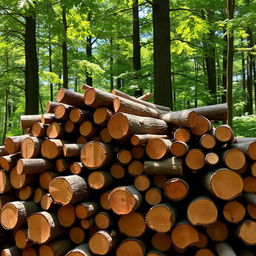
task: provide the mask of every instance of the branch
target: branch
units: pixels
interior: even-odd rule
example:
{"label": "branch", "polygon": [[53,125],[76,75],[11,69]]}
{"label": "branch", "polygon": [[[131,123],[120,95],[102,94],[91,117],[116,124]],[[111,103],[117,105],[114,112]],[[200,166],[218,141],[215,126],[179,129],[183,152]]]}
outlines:
{"label": "branch", "polygon": [[148,0],[146,0],[146,2],[153,6],[154,4],[152,1]]}
{"label": "branch", "polygon": [[1,5],[0,4],[0,8],[1,8],[12,18],[16,21],[23,25],[24,27],[25,25],[25,23],[24,23],[17,18],[4,7]]}
{"label": "branch", "polygon": [[171,39],[171,43],[173,41],[178,41],[186,43],[191,45],[192,46],[199,48],[204,48],[202,46],[194,44],[185,40],[179,39]]}
{"label": "branch", "polygon": [[[114,12],[110,15],[118,14],[122,12],[128,11],[133,9],[135,7],[133,6],[128,8],[120,10],[119,10],[115,12]],[[148,1],[145,2],[137,5],[138,7],[141,6],[145,5]]]}
{"label": "branch", "polygon": [[172,8],[168,10],[171,11],[187,11],[196,13],[200,13],[201,15],[201,11],[197,10],[195,10],[187,8]]}
{"label": "branch", "polygon": [[234,52],[256,52],[256,47],[254,46],[250,48],[238,48],[234,49]]}
{"label": "branch", "polygon": [[187,75],[180,73],[175,72],[171,72],[172,75],[176,75],[183,76],[189,79],[202,84],[206,85],[206,83],[196,79]]}

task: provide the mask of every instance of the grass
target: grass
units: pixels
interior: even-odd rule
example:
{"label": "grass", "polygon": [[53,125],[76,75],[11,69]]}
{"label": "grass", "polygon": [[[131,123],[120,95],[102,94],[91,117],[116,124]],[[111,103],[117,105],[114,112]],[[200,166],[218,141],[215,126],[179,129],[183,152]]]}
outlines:
{"label": "grass", "polygon": [[256,137],[256,116],[254,115],[246,115],[244,116],[238,117],[234,117],[233,124],[233,129],[235,133],[235,136],[244,137]]}

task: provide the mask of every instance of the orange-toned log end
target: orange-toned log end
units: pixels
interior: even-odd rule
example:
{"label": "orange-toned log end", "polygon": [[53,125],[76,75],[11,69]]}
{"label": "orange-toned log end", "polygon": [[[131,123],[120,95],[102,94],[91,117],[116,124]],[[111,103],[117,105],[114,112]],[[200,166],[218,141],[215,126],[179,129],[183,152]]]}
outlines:
{"label": "orange-toned log end", "polygon": [[50,159],[54,159],[63,154],[63,146],[61,142],[56,140],[45,140],[42,145],[41,149],[41,153],[44,158]]}
{"label": "orange-toned log end", "polygon": [[167,233],[154,233],[151,240],[151,243],[155,249],[159,250],[164,252],[169,250],[171,246],[171,241],[172,243],[171,236]]}
{"label": "orange-toned log end", "polygon": [[158,174],[160,175],[155,175],[154,178],[154,182],[155,186],[161,189],[164,188],[165,184],[166,183],[168,179],[166,175]]}
{"label": "orange-toned log end", "polygon": [[145,233],[146,229],[146,224],[144,218],[145,217],[141,214],[136,212],[132,213],[129,213],[131,214],[121,216],[118,222],[119,231],[129,237],[139,237],[143,235]]}
{"label": "orange-toned log end", "polygon": [[75,221],[76,217],[75,214],[75,210],[73,206],[71,205],[64,205],[59,208],[57,214],[58,220],[61,226],[65,227],[69,227],[73,225]]}
{"label": "orange-toned log end", "polygon": [[185,142],[185,143],[189,142],[190,138],[191,138],[190,131],[188,129],[184,128],[178,128],[174,133],[174,139],[177,141]]}
{"label": "orange-toned log end", "polygon": [[223,209],[223,215],[226,220],[232,223],[237,223],[243,220],[246,212],[245,207],[240,202],[236,201],[233,201],[226,203]]}
{"label": "orange-toned log end", "polygon": [[54,204],[52,197],[51,198],[50,194],[44,194],[41,199],[40,204],[42,209],[47,211],[51,209],[49,208],[52,208]]}
{"label": "orange-toned log end", "polygon": [[87,105],[93,105],[93,103],[94,103],[96,99],[96,95],[97,93],[95,89],[93,88],[89,88],[86,92],[84,96],[84,103]]}
{"label": "orange-toned log end", "polygon": [[140,146],[133,146],[131,152],[132,152],[132,156],[136,159],[142,159],[144,155],[145,152],[144,147]]}
{"label": "orange-toned log end", "polygon": [[232,130],[230,126],[226,125],[221,125],[217,127],[216,127],[213,133],[213,134],[217,140],[223,143],[232,142],[233,142],[234,138],[234,135]]}
{"label": "orange-toned log end", "polygon": [[70,240],[68,239],[58,239],[40,246],[39,249],[39,256],[46,256],[65,255],[69,250],[73,248],[73,246]]}
{"label": "orange-toned log end", "polygon": [[57,173],[48,171],[44,172],[40,175],[39,180],[40,187],[46,190],[50,189],[49,188],[49,185],[52,179],[54,179],[57,175]]}
{"label": "orange-toned log end", "polygon": [[245,220],[240,226],[238,232],[238,236],[245,244],[250,245],[256,245],[256,239],[255,235],[256,231],[256,221],[248,220],[249,221]]}
{"label": "orange-toned log end", "polygon": [[148,176],[144,175],[140,175],[136,177],[135,176],[134,183],[134,187],[140,191],[144,192],[145,191],[150,187],[150,184],[151,182]]}
{"label": "orange-toned log end", "polygon": [[94,171],[90,173],[88,177],[88,184],[91,188],[95,190],[99,190],[107,187],[112,184],[113,180],[112,176],[107,172],[101,171]]}
{"label": "orange-toned log end", "polygon": [[216,140],[214,136],[211,134],[204,134],[200,139],[199,143],[201,147],[210,150],[208,149],[212,149],[214,148],[216,144]]}
{"label": "orange-toned log end", "polygon": [[173,209],[167,204],[161,204],[151,207],[150,210],[147,212],[146,217],[146,221],[147,225],[149,228],[158,232],[166,232],[170,231],[170,230],[174,224],[175,220],[175,213]]}
{"label": "orange-toned log end", "polygon": [[251,204],[247,204],[247,207],[246,207],[248,215],[253,219],[256,219],[256,206],[255,206]]}
{"label": "orange-toned log end", "polygon": [[205,157],[205,161],[208,166],[214,166],[218,164],[219,160],[219,156],[214,152],[211,152],[207,153]]}
{"label": "orange-toned log end", "polygon": [[255,162],[253,163],[252,163],[250,167],[251,173],[252,176],[256,177],[256,162]]}
{"label": "orange-toned log end", "polygon": [[93,217],[86,219],[82,219],[80,222],[80,226],[85,230],[87,230],[94,226],[94,222],[95,222]]}
{"label": "orange-toned log end", "polygon": [[248,147],[248,156],[249,156],[251,160],[256,160],[256,142],[252,142]]}
{"label": "orange-toned log end", "polygon": [[84,244],[81,244],[76,247],[67,253],[65,256],[91,256],[91,252],[89,250],[87,243],[82,243]]}
{"label": "orange-toned log end", "polygon": [[110,191],[109,191],[102,193],[100,197],[100,201],[99,199],[101,207],[105,210],[111,210],[111,207],[108,200],[108,197],[110,193]]}
{"label": "orange-toned log end", "polygon": [[248,176],[244,178],[243,181],[244,185],[244,189],[242,189],[246,192],[256,192],[256,177]]}
{"label": "orange-toned log end", "polygon": [[144,256],[145,254],[145,246],[140,240],[134,239],[129,238],[120,243],[116,251],[116,256],[135,256],[133,255],[140,256]]}
{"label": "orange-toned log end", "polygon": [[105,125],[110,118],[111,118],[113,114],[112,111],[104,107],[100,107],[102,108],[97,108],[94,113],[93,116],[94,123],[98,124],[99,125]]}
{"label": "orange-toned log end", "polygon": [[185,162],[187,166],[188,167],[193,170],[199,170],[203,168],[205,164],[205,155],[202,150],[198,149],[192,149],[190,150],[189,150],[185,158]]}
{"label": "orange-toned log end", "polygon": [[198,116],[196,112],[192,111],[190,111],[187,118],[188,120],[188,127],[192,128],[197,126],[199,116]]}
{"label": "orange-toned log end", "polygon": [[161,159],[166,155],[167,155],[169,151],[169,147],[171,146],[171,141],[169,140],[158,138],[154,138],[149,140],[146,146],[146,152],[148,156],[152,159],[157,160]]}
{"label": "orange-toned log end", "polygon": [[110,143],[111,142],[113,138],[111,137],[107,128],[106,127],[102,129],[101,129],[99,133],[100,137],[102,141],[102,142],[106,143]]}
{"label": "orange-toned log end", "polygon": [[73,227],[70,229],[69,236],[72,242],[76,244],[80,244],[84,242],[85,238],[85,234],[84,230],[80,227]]}
{"label": "orange-toned log end", "polygon": [[218,215],[218,211],[216,206],[213,201],[207,198],[195,198],[189,205],[187,211],[187,216],[192,225],[200,225],[204,226],[213,223],[217,220]]}
{"label": "orange-toned log end", "polygon": [[174,143],[173,141],[170,147],[170,150],[172,154],[176,157],[180,157],[184,156],[187,152],[189,148],[187,144],[183,142],[179,141],[175,141]]}
{"label": "orange-toned log end", "polygon": [[40,150],[42,142],[42,140],[37,138],[32,137],[28,137],[24,139],[21,144],[21,153],[23,158],[31,158],[38,157],[39,153],[40,155]]}
{"label": "orange-toned log end", "polygon": [[244,154],[241,150],[234,148],[232,149],[230,149],[225,152],[224,153],[223,158],[225,163],[228,168],[235,170],[239,170],[243,168],[243,167],[246,163],[246,159]]}
{"label": "orange-toned log end", "polygon": [[179,201],[185,198],[186,198],[187,195],[189,191],[189,187],[187,182],[181,179],[177,178],[173,178],[171,179],[170,179],[165,183],[164,188],[165,196],[174,201]]}
{"label": "orange-toned log end", "polygon": [[54,139],[59,137],[64,134],[64,128],[62,124],[56,122],[52,122],[54,123],[51,123],[47,129],[46,133],[49,138]]}
{"label": "orange-toned log end", "polygon": [[110,215],[106,212],[100,212],[96,214],[95,219],[95,224],[99,230],[103,229],[104,230],[108,229],[112,224],[112,219]]}
{"label": "orange-toned log end", "polygon": [[240,175],[231,170],[226,169],[222,169],[218,171],[212,176],[210,183],[211,188],[214,195],[221,199],[226,200],[231,200],[235,198],[241,194],[243,189],[243,181]]}
{"label": "orange-toned log end", "polygon": [[198,116],[196,126],[192,127],[191,130],[192,133],[197,136],[200,136],[208,132],[212,129],[212,125],[211,123],[206,117],[202,116]]}
{"label": "orange-toned log end", "polygon": [[199,234],[197,230],[192,226],[188,224],[177,224],[173,229],[171,234],[172,240],[173,245],[179,249],[182,250],[186,249],[186,248],[195,244],[199,241]]}
{"label": "orange-toned log end", "polygon": [[114,138],[115,139],[120,139],[125,137],[128,135],[129,127],[129,122],[127,117],[121,113],[118,113],[111,117],[111,118],[108,123],[108,129],[110,136]]}
{"label": "orange-toned log end", "polygon": [[208,243],[208,239],[206,234],[202,233],[199,233],[199,241],[194,245],[198,248],[204,248],[206,247]]}
{"label": "orange-toned log end", "polygon": [[49,126],[49,124],[43,124],[39,122],[37,122],[33,124],[32,129],[32,133],[34,137],[45,137],[46,135],[46,131]]}
{"label": "orange-toned log end", "polygon": [[125,176],[125,172],[126,172],[125,168],[122,164],[118,163],[113,163],[115,164],[112,164],[110,168],[110,172],[113,177],[117,179],[121,179]]}
{"label": "orange-toned log end", "polygon": [[30,248],[27,248],[22,251],[22,256],[38,256],[37,249],[32,247],[28,247]]}
{"label": "orange-toned log end", "polygon": [[97,133],[97,129],[94,124],[90,121],[85,121],[83,122],[82,122],[79,128],[80,135],[85,136],[92,137],[96,135]]}
{"label": "orange-toned log end", "polygon": [[215,256],[214,252],[211,250],[207,248],[205,248],[197,250],[197,253],[196,251],[195,256]]}
{"label": "orange-toned log end", "polygon": [[128,173],[132,176],[137,176],[141,175],[144,171],[144,167],[143,162],[136,160],[134,161],[132,161],[128,166]]}
{"label": "orange-toned log end", "polygon": [[146,191],[145,196],[145,200],[149,205],[153,205],[160,204],[162,200],[162,194],[160,189],[156,187],[151,187],[150,189]]}
{"label": "orange-toned log end", "polygon": [[10,180],[8,172],[0,170],[0,194],[9,192],[13,190]]}
{"label": "orange-toned log end", "polygon": [[220,221],[216,221],[215,223],[211,224],[206,227],[206,231],[211,240],[216,242],[220,242],[226,240],[228,236],[228,229],[225,223],[224,223]]}
{"label": "orange-toned log end", "polygon": [[34,192],[33,199],[34,202],[36,203],[40,203],[42,197],[44,193],[44,192],[42,188],[36,188]]}
{"label": "orange-toned log end", "polygon": [[124,164],[128,164],[132,159],[132,155],[130,150],[126,149],[122,149],[118,151],[117,154],[117,159],[118,159],[120,163]]}
{"label": "orange-toned log end", "polygon": [[17,230],[14,235],[15,243],[17,247],[17,248],[22,249],[24,249],[31,246],[34,243],[30,241],[29,242],[27,231],[27,229],[19,229],[21,230]]}
{"label": "orange-toned log end", "polygon": [[119,215],[123,215],[128,214],[136,210],[140,205],[142,201],[142,199],[141,195],[138,190],[131,186],[124,186],[122,187],[118,187],[112,190],[108,197],[108,200],[111,208],[115,213]]}

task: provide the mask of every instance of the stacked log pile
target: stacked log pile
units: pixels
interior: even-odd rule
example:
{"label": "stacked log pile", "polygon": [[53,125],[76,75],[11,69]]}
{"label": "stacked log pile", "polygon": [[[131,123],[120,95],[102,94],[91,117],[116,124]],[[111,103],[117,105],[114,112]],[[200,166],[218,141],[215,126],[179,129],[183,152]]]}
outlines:
{"label": "stacked log pile", "polygon": [[0,203],[1,215],[0,244],[2,256],[79,256],[102,255],[131,256],[155,256],[178,255],[210,256],[215,255],[226,256],[255,255],[256,235],[256,138],[236,138],[231,128],[227,125],[220,125],[214,128],[212,120],[226,120],[227,104],[222,104],[173,112],[168,108],[147,102],[142,98],[134,98],[116,90],[111,93],[84,86],[84,95],[64,89],[59,90],[56,102],[48,102],[45,115],[21,116],[21,126],[27,134],[5,138],[4,146],[0,146]]}

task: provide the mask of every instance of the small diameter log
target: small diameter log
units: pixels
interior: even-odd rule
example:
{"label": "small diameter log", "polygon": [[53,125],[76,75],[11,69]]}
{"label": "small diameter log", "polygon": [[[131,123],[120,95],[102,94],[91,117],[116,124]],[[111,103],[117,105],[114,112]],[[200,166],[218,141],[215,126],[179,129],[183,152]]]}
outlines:
{"label": "small diameter log", "polygon": [[213,172],[209,172],[204,178],[204,183],[207,189],[214,195],[219,198],[223,200],[231,200],[237,197],[242,193],[243,187],[243,181],[240,175],[233,171],[232,170],[223,168],[224,169],[219,169]]}
{"label": "small diameter log", "polygon": [[89,240],[88,244],[91,251],[93,253],[97,255],[105,255],[109,253],[111,249],[115,246],[116,242],[116,233],[114,232],[105,231],[101,230],[102,231],[97,231],[97,232],[93,234]]}
{"label": "small diameter log", "polygon": [[42,146],[43,140],[35,137],[28,137],[24,139],[21,144],[21,154],[23,158],[34,158],[40,156],[41,144]]}
{"label": "small diameter log", "polygon": [[40,203],[41,199],[45,192],[41,189],[43,188],[36,188],[34,192],[33,201],[36,203]]}
{"label": "small diameter log", "polygon": [[74,107],[66,104],[61,104],[57,106],[56,106],[54,110],[54,114],[55,118],[59,121],[65,121],[69,119],[69,114]]}
{"label": "small diameter log", "polygon": [[15,153],[17,154],[12,154],[4,156],[3,155],[0,159],[0,164],[2,168],[3,169],[7,171],[15,167],[17,162],[21,157],[20,153]]}
{"label": "small diameter log", "polygon": [[1,256],[21,256],[21,253],[19,249],[15,246],[7,248],[1,250]]}
{"label": "small diameter log", "polygon": [[232,223],[237,223],[243,220],[246,213],[246,211],[244,205],[237,201],[230,201],[225,204],[223,210],[223,215],[226,220]]}
{"label": "small diameter log", "polygon": [[94,171],[90,173],[88,177],[88,185],[94,190],[100,190],[109,187],[113,182],[113,178],[110,173],[102,171]]}
{"label": "small diameter log", "polygon": [[81,244],[70,251],[64,256],[92,256],[92,255],[87,244],[83,243],[85,244]]}
{"label": "small diameter log", "polygon": [[77,125],[70,120],[69,120],[65,122],[64,128],[65,132],[69,133],[70,134],[75,134],[73,135],[77,134],[78,130],[79,130]]}
{"label": "small diameter log", "polygon": [[87,138],[84,136],[81,135],[77,137],[79,138],[76,139],[76,143],[80,144],[84,144],[88,142]]}
{"label": "small diameter log", "polygon": [[247,212],[250,217],[250,218],[255,219],[256,219],[256,206],[255,206],[251,204],[247,204],[246,208]]}
{"label": "small diameter log", "polygon": [[144,171],[144,167],[143,162],[136,160],[134,161],[132,161],[128,166],[128,173],[132,176],[137,176],[141,175]]}
{"label": "small diameter log", "polygon": [[239,226],[237,232],[237,236],[246,244],[252,246],[252,245],[256,245],[256,240],[255,236],[256,228],[256,221],[252,220],[244,220]]}
{"label": "small diameter log", "polygon": [[90,217],[94,215],[98,212],[99,208],[99,205],[97,203],[93,202],[85,202],[78,204],[75,208],[75,214],[77,218],[81,219],[85,219]]}
{"label": "small diameter log", "polygon": [[8,230],[15,229],[13,228],[17,229],[21,227],[26,224],[27,218],[29,215],[37,211],[38,211],[38,206],[34,202],[26,201],[15,201],[5,204],[1,210],[1,223],[4,228]]}
{"label": "small diameter log", "polygon": [[27,221],[28,223],[28,233],[29,239],[36,243],[40,244],[48,242],[50,240],[52,240],[57,237],[61,234],[63,233],[63,231],[58,222],[57,217],[55,214],[44,211],[34,213],[28,217]]}
{"label": "small diameter log", "polygon": [[186,127],[191,128],[196,127],[198,122],[198,116],[195,111],[181,110],[179,111],[165,113],[160,115],[160,118],[166,122],[173,125],[178,126]]}
{"label": "small diameter log", "polygon": [[9,154],[13,154],[19,152],[21,147],[21,142],[26,138],[30,136],[26,134],[27,135],[14,136],[5,138],[4,143],[5,148],[6,150]]}
{"label": "small diameter log", "polygon": [[172,228],[174,224],[176,219],[176,215],[175,211],[169,204],[165,203],[166,204],[160,204],[152,206],[147,213],[145,218],[147,226],[151,229],[158,232],[168,232]]}
{"label": "small diameter log", "polygon": [[64,144],[63,148],[63,152],[65,157],[79,157],[80,155],[81,150],[84,145],[85,144]]}
{"label": "small diameter log", "polygon": [[57,171],[61,173],[69,170],[74,159],[72,158],[60,158],[56,160],[56,167]]}
{"label": "small diameter log", "polygon": [[65,143],[69,143],[67,141],[56,139],[49,139],[44,141],[41,147],[41,153],[44,158],[50,159],[54,159],[63,155],[63,147]]}
{"label": "small diameter log", "polygon": [[222,156],[223,160],[227,167],[234,170],[238,170],[242,169],[245,164],[246,164],[246,159],[244,153],[239,149],[234,148],[225,151]]}
{"label": "small diameter log", "polygon": [[143,146],[134,146],[131,151],[133,158],[138,159],[142,159],[144,156],[145,150]]}
{"label": "small diameter log", "polygon": [[216,141],[215,137],[211,134],[205,134],[203,135],[202,135],[199,141],[200,147],[205,149],[209,150],[213,149],[216,145]]}
{"label": "small diameter log", "polygon": [[69,239],[59,239],[40,246],[39,249],[39,256],[63,256],[73,248],[73,245]]}
{"label": "small diameter log", "polygon": [[135,146],[140,145],[146,144],[150,139],[157,138],[168,139],[168,136],[167,135],[163,135],[147,134],[134,134],[130,139],[131,144]]}
{"label": "small diameter log", "polygon": [[55,107],[61,104],[61,103],[56,102],[52,101],[48,101],[48,103],[46,105],[46,113],[54,113],[54,111]]}
{"label": "small diameter log", "polygon": [[17,173],[20,174],[31,174],[42,173],[42,172],[50,170],[54,168],[54,166],[53,162],[50,161],[42,158],[37,158],[33,159],[20,159],[17,163]]}
{"label": "small diameter log", "polygon": [[89,121],[85,121],[80,124],[79,129],[80,135],[88,137],[94,137],[98,132],[97,128],[96,127],[93,122]]}
{"label": "small diameter log", "polygon": [[211,250],[207,248],[202,248],[204,249],[200,249],[196,251],[195,256],[215,256],[214,252]]}
{"label": "small diameter log", "polygon": [[229,244],[222,242],[224,243],[219,243],[215,245],[215,250],[218,254],[218,256],[238,256]]}
{"label": "small diameter log", "polygon": [[121,216],[118,222],[118,227],[120,232],[125,235],[129,237],[139,237],[143,235],[145,233],[146,229],[146,224],[144,218],[144,217],[141,213],[135,212],[131,213],[130,214]]}
{"label": "small diameter log", "polygon": [[102,129],[101,129],[99,133],[100,139],[101,137],[102,142],[106,143],[110,143],[111,142],[113,138],[111,137],[107,128],[106,127]]}
{"label": "small diameter log", "polygon": [[33,187],[29,185],[26,186],[17,191],[17,193],[16,197],[21,200],[27,200],[31,198],[33,194],[34,190],[34,187]]}
{"label": "small diameter log", "polygon": [[71,121],[77,124],[79,124],[85,120],[89,119],[91,117],[91,113],[90,111],[82,110],[78,108],[75,108],[71,110],[69,114],[69,117]]}
{"label": "small diameter log", "polygon": [[2,194],[7,192],[11,192],[13,189],[13,188],[10,181],[9,173],[5,171],[1,170],[0,171],[0,194]]}
{"label": "small diameter log", "polygon": [[54,122],[58,120],[56,119],[54,114],[52,113],[46,113],[41,115],[41,120],[39,121],[43,124],[52,124],[50,123]]}
{"label": "small diameter log", "polygon": [[70,166],[70,172],[73,174],[80,174],[86,171],[86,169],[81,162],[73,162]]}
{"label": "small diameter log", "polygon": [[34,247],[30,247],[25,249],[22,251],[22,256],[38,256],[37,248],[36,247],[32,248]]}
{"label": "small diameter log", "polygon": [[151,187],[150,189],[146,191],[145,196],[145,200],[148,204],[152,206],[153,205],[160,204],[162,200],[162,194],[160,189],[156,187]]}
{"label": "small diameter log", "polygon": [[252,176],[256,177],[256,162],[253,162],[249,167],[249,169],[251,173]]}
{"label": "small diameter log", "polygon": [[116,251],[116,256],[134,256],[132,255],[140,256],[144,256],[146,252],[146,247],[144,243],[140,240],[133,238],[130,238],[126,239],[119,244]]}
{"label": "small diameter log", "polygon": [[109,195],[111,191],[107,191],[103,193],[100,195],[100,206],[105,210],[111,210],[111,207],[108,200]]}
{"label": "small diameter log", "polygon": [[234,140],[234,134],[231,127],[227,125],[221,125],[217,127],[213,130],[213,135],[215,136],[216,140],[222,143],[232,143]]}
{"label": "small diameter log", "polygon": [[136,176],[134,180],[134,187],[139,191],[143,192],[149,189],[151,182],[151,181],[148,176],[144,175],[138,175],[140,176]]}
{"label": "small diameter log", "polygon": [[93,119],[95,124],[103,126],[107,125],[108,120],[113,116],[113,112],[109,109],[105,107],[100,107],[102,108],[97,108],[94,113],[93,115]]}
{"label": "small diameter log", "polygon": [[21,230],[17,230],[14,235],[15,243],[17,248],[21,249],[25,249],[32,246],[33,244],[33,242],[29,240],[28,235],[28,230],[26,229],[19,229]]}
{"label": "small diameter log", "polygon": [[182,161],[180,158],[179,158],[174,157],[163,160],[157,161],[145,161],[144,164],[145,173],[150,175],[165,174],[173,175],[178,176],[183,176]]}
{"label": "small diameter log", "polygon": [[199,197],[192,200],[187,209],[187,217],[190,222],[193,226],[199,225],[203,226],[208,225],[214,223],[217,219],[218,215],[218,211],[216,206],[214,202],[211,199],[202,197]]}
{"label": "small diameter log", "polygon": [[5,146],[0,146],[0,157],[7,155],[8,155],[8,153],[6,149],[5,150]]}
{"label": "small diameter log", "polygon": [[57,97],[57,101],[60,103],[68,104],[72,106],[78,107],[85,108],[84,101],[84,95],[64,88],[61,88],[58,92]]}
{"label": "small diameter log", "polygon": [[254,142],[237,143],[232,144],[231,147],[239,149],[252,160],[256,160],[256,141],[252,141]]}
{"label": "small diameter log", "polygon": [[104,230],[109,229],[113,222],[113,221],[110,215],[106,212],[100,212],[95,215],[95,224],[99,230],[103,229]]}
{"label": "small diameter log", "polygon": [[87,230],[93,227],[94,225],[94,218],[92,217],[87,219],[82,219],[80,222],[80,226],[85,230]]}
{"label": "small diameter log", "polygon": [[159,250],[164,252],[169,250],[171,246],[171,242],[172,242],[170,234],[166,233],[160,233],[156,232],[158,233],[154,233],[151,240],[151,243],[155,249]]}
{"label": "small diameter log", "polygon": [[49,188],[49,185],[52,179],[53,180],[58,174],[56,172],[46,171],[47,172],[42,172],[44,173],[40,174],[39,179],[39,183],[40,187],[46,190],[50,189]]}
{"label": "small diameter log", "polygon": [[198,248],[204,248],[206,247],[208,243],[208,239],[205,233],[199,233],[199,241],[194,245]]}
{"label": "small diameter log", "polygon": [[114,153],[110,145],[95,141],[91,141],[87,143],[86,143],[82,149],[81,152],[81,162],[89,169],[95,169],[102,168],[108,165],[112,162],[112,160],[114,157]]}
{"label": "small diameter log", "polygon": [[155,186],[161,189],[163,189],[165,184],[166,183],[168,179],[166,175],[160,174],[158,174],[153,177]]}
{"label": "small diameter log", "polygon": [[81,177],[77,175],[71,175],[67,176],[59,176],[54,179],[50,182],[49,191],[49,192],[54,200],[56,202],[62,205],[65,205],[75,203],[85,199],[88,197],[88,192],[87,185],[84,179]]}
{"label": "small diameter log", "polygon": [[166,134],[168,131],[167,123],[162,120],[152,118],[148,117],[139,117],[134,115],[123,113],[118,113],[111,117],[111,118],[108,123],[108,130],[111,136],[116,139],[121,139],[126,138],[126,137],[137,133],[140,134],[146,133],[157,134]]}
{"label": "small diameter log", "polygon": [[108,196],[108,201],[113,212],[114,212],[119,215],[123,215],[128,214],[137,210],[140,206],[142,202],[142,197],[138,190],[136,189],[132,186],[124,186],[120,187],[116,187],[116,188],[112,190]]}
{"label": "small diameter log", "polygon": [[158,160],[164,158],[170,152],[169,148],[170,148],[172,143],[170,140],[166,139],[156,138],[154,138],[149,140],[146,146],[146,152],[149,157],[154,160]]}
{"label": "small diameter log", "polygon": [[244,186],[243,190],[246,192],[254,192],[255,194],[256,190],[256,177],[248,176],[243,179]]}
{"label": "small diameter log", "polygon": [[137,98],[138,100],[142,100],[145,101],[152,98],[153,97],[152,93],[149,92]]}
{"label": "small diameter log", "polygon": [[185,142],[185,143],[189,142],[191,137],[190,130],[189,130],[185,128],[177,128],[174,133],[174,139],[177,141]]}
{"label": "small diameter log", "polygon": [[110,172],[112,176],[116,179],[120,179],[124,178],[126,171],[124,165],[123,165],[119,163],[113,163],[110,168]]}
{"label": "small diameter log", "polygon": [[218,164],[219,162],[219,156],[214,152],[210,152],[206,154],[205,159],[205,163],[209,166],[214,166]]}
{"label": "small diameter log", "polygon": [[210,120],[203,116],[198,116],[198,119],[196,125],[193,127],[191,129],[192,134],[196,135],[197,136],[201,136],[206,133],[210,132],[212,129],[212,122],[211,124]]}
{"label": "small diameter log", "polygon": [[47,132],[46,130],[47,136],[51,139],[56,139],[61,137],[65,134],[64,125],[60,123],[54,122],[52,123],[51,123],[47,129]]}
{"label": "small diameter log", "polygon": [[75,208],[71,205],[65,205],[63,206],[62,206],[58,209],[57,214],[58,220],[60,225],[64,227],[70,227],[74,224],[76,217],[75,212]]}
{"label": "small diameter log", "polygon": [[85,232],[81,227],[75,226],[70,229],[69,236],[71,240],[74,244],[80,244],[84,242],[85,238]]}
{"label": "small diameter log", "polygon": [[128,164],[132,159],[132,155],[130,150],[126,149],[122,149],[118,151],[117,154],[117,159],[120,163],[124,164]]}
{"label": "small diameter log", "polygon": [[188,183],[184,180],[179,178],[172,178],[167,181],[164,186],[164,192],[166,197],[173,201],[179,201],[185,199],[189,192],[189,187]]}
{"label": "small diameter log", "polygon": [[197,230],[192,226],[189,224],[185,222],[181,222],[176,224],[171,233],[172,241],[173,245],[177,248],[181,250],[185,250],[186,248],[195,244],[199,241],[199,234]]}
{"label": "small diameter log", "polygon": [[35,137],[41,138],[46,136],[47,127],[48,129],[49,125],[47,124],[43,124],[39,122],[37,122],[33,124],[32,129],[32,135]]}
{"label": "small diameter log", "polygon": [[54,203],[53,199],[50,194],[44,194],[41,199],[40,204],[41,208],[46,211],[54,210],[55,209],[57,205]]}
{"label": "small diameter log", "polygon": [[154,249],[150,250],[149,252],[147,252],[146,256],[166,256],[168,255],[164,253],[156,250]]}
{"label": "small diameter log", "polygon": [[20,124],[22,129],[24,130],[32,127],[35,122],[39,122],[41,118],[41,115],[21,115],[20,118]]}
{"label": "small diameter log", "polygon": [[206,229],[207,234],[212,241],[217,242],[221,242],[226,240],[228,236],[228,230],[227,226],[224,222],[218,221],[214,223],[207,226]]}
{"label": "small diameter log", "polygon": [[185,163],[187,167],[194,171],[197,171],[203,168],[205,164],[205,155],[201,149],[190,149],[187,154],[185,158]]}
{"label": "small diameter log", "polygon": [[184,142],[180,141],[175,141],[171,143],[170,148],[170,152],[176,157],[181,157],[185,155],[188,151],[189,150],[189,146]]}
{"label": "small diameter log", "polygon": [[[6,203],[10,202],[15,200],[15,199],[14,195],[13,195],[9,193],[5,193],[7,194],[0,195],[0,211]],[[1,241],[0,243],[1,245]]]}

